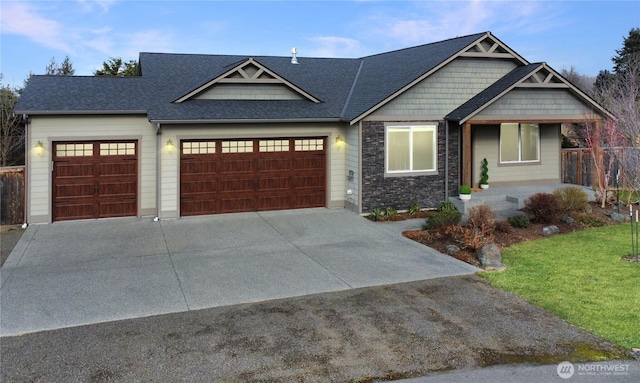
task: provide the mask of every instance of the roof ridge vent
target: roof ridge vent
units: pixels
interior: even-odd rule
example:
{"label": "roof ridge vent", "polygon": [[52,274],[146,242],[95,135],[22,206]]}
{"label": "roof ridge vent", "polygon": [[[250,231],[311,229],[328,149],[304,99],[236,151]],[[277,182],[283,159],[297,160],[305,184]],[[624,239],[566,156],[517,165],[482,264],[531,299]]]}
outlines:
{"label": "roof ridge vent", "polygon": [[298,52],[296,47],[293,47],[291,50],[292,57],[291,60],[291,64],[298,64],[297,55]]}

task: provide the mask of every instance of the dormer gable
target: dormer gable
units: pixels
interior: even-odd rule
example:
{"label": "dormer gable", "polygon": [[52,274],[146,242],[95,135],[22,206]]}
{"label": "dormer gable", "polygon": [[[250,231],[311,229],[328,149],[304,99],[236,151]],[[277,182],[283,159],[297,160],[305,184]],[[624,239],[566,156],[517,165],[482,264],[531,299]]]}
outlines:
{"label": "dormer gable", "polygon": [[203,99],[220,100],[308,100],[319,104],[318,99],[292,83],[283,78],[251,57],[239,63],[234,65],[212,79],[194,88],[173,102],[179,103],[189,100]]}

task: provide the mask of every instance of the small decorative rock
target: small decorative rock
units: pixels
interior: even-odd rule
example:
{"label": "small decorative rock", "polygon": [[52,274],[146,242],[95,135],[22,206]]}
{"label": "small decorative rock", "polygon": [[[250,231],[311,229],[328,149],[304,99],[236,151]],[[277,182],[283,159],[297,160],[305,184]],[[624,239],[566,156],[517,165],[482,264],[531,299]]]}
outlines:
{"label": "small decorative rock", "polygon": [[447,254],[450,255],[454,255],[460,252],[462,250],[456,245],[447,245],[445,249]]}
{"label": "small decorative rock", "polygon": [[591,205],[587,204],[584,209],[584,213],[589,214],[593,213],[593,207],[592,209]]}
{"label": "small decorative rock", "polygon": [[502,263],[501,256],[501,252],[497,245],[493,243],[489,243],[478,250],[477,255],[479,261],[482,267],[487,270],[493,270],[502,271],[507,267]]}
{"label": "small decorative rock", "polygon": [[561,231],[559,229],[556,225],[552,225],[550,226],[544,227],[542,230],[542,234],[545,236],[550,236],[556,234],[557,234]]}
{"label": "small decorative rock", "polygon": [[568,216],[564,216],[566,217],[561,218],[561,221],[567,224],[573,224],[575,221],[572,217]]}

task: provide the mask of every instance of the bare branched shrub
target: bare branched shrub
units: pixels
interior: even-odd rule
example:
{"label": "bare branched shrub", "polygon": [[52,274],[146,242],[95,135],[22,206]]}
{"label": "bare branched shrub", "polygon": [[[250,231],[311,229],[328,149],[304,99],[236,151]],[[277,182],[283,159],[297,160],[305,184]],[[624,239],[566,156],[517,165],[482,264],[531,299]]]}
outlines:
{"label": "bare branched shrub", "polygon": [[489,205],[483,204],[484,205],[479,205],[469,208],[467,212],[468,217],[468,221],[467,226],[473,229],[478,229],[484,232],[492,232],[495,228],[495,214]]}
{"label": "bare branched shrub", "polygon": [[548,193],[537,193],[526,199],[525,198],[523,211],[533,215],[535,221],[543,223],[552,223],[558,221],[564,210],[561,202],[555,195]]}
{"label": "bare branched shrub", "polygon": [[483,232],[480,230],[475,228],[471,228],[467,226],[449,226],[448,231],[451,237],[464,248],[472,251],[476,251],[485,245],[494,241],[494,237],[493,232]]}

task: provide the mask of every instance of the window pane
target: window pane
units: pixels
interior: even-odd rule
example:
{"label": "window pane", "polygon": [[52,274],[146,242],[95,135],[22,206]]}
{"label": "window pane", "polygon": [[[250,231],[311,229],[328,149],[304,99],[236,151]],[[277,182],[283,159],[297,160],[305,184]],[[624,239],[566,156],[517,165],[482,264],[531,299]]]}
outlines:
{"label": "window pane", "polygon": [[500,154],[502,162],[519,161],[518,138],[518,123],[502,123],[501,126],[501,131]]}
{"label": "window pane", "polygon": [[388,151],[387,155],[388,161],[388,171],[403,171],[411,170],[410,167],[409,130],[408,128],[388,128]]}
{"label": "window pane", "polygon": [[434,170],[435,166],[434,161],[434,130],[431,128],[415,128],[413,132],[413,171],[426,170]]}
{"label": "window pane", "polygon": [[539,139],[539,128],[537,124],[521,124],[520,128],[521,140],[521,161],[535,161],[539,160],[538,156],[539,150],[538,151]]}

